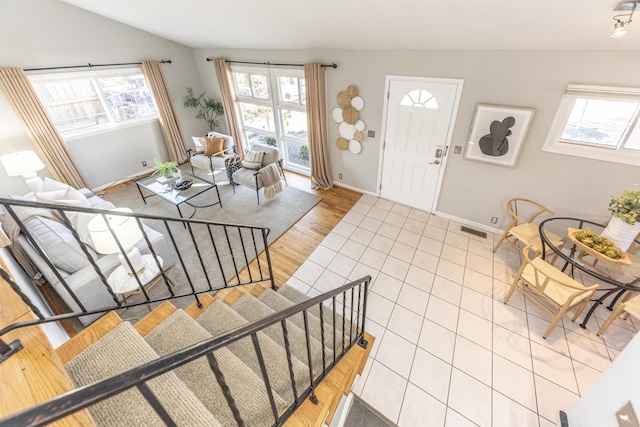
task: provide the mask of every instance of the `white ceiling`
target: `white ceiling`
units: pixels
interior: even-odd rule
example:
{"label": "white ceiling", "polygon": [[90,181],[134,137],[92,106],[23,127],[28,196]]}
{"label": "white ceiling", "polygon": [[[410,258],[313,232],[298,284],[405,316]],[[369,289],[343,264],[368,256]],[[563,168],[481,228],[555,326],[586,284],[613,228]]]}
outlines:
{"label": "white ceiling", "polygon": [[480,0],[463,2],[446,0],[194,0],[62,0],[73,5],[194,48],[319,49],[573,49],[640,50],[640,20],[630,26],[631,34],[619,39],[610,39],[613,26],[614,7],[622,2],[617,0]]}

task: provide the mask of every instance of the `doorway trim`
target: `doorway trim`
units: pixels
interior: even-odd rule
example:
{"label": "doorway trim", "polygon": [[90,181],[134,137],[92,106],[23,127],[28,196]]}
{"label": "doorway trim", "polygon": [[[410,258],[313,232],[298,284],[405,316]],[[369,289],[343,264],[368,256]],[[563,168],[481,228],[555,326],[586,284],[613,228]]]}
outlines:
{"label": "doorway trim", "polygon": [[435,190],[434,201],[430,213],[436,212],[443,178],[447,163],[448,157],[448,151],[455,126],[463,88],[464,79],[439,78],[393,75],[385,75],[385,81],[382,122],[381,131],[381,141],[379,149],[379,155],[378,174],[376,188],[376,194],[379,198],[381,194],[381,186],[383,170],[384,150],[386,138],[389,95],[391,81],[418,82],[424,83],[428,82],[450,84],[456,85],[456,94],[446,138],[445,145],[445,154],[442,158],[442,165],[439,171],[438,178],[438,182]]}

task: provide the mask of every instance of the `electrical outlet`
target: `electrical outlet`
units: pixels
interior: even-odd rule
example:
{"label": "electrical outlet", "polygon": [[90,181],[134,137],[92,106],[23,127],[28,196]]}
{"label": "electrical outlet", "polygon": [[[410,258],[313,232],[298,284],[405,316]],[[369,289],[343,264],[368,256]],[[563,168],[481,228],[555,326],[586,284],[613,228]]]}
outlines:
{"label": "electrical outlet", "polygon": [[343,175],[341,172],[339,175],[339,179],[343,179]]}
{"label": "electrical outlet", "polygon": [[619,427],[640,427],[638,423],[638,419],[636,415],[633,407],[630,400],[615,414],[617,419]]}
{"label": "electrical outlet", "polygon": [[493,224],[497,224],[498,218],[499,217],[492,217],[491,219],[491,223]]}
{"label": "electrical outlet", "polygon": [[147,162],[146,161],[142,161],[142,165],[143,167],[147,167]]}

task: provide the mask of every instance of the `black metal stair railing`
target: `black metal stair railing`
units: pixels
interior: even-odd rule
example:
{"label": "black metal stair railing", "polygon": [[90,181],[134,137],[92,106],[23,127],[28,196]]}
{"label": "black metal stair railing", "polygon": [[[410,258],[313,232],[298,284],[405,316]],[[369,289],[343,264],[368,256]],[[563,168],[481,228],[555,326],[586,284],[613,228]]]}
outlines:
{"label": "black metal stair railing", "polygon": [[[354,344],[367,348],[367,343],[364,337],[368,290],[371,278],[367,276],[363,278],[295,305],[208,341],[189,347],[95,383],[70,392],[0,420],[0,425],[34,426],[47,424],[89,407],[96,403],[135,387],[139,390],[166,425],[176,425],[177,421],[172,419],[146,384],[150,380],[199,358],[206,357],[238,425],[245,426],[231,391],[226,383],[213,352],[243,338],[251,337],[260,366],[274,418],[274,426],[281,426],[307,398],[316,403],[315,389]],[[299,313],[303,313],[309,367],[313,364],[310,348],[309,318],[308,311],[316,306],[319,310],[321,325],[325,310],[330,310],[334,320],[332,325],[334,357],[332,361],[323,364],[324,368],[322,372],[314,374],[310,367],[308,387],[299,394],[296,390],[296,382],[291,365],[291,350],[286,327],[287,319]],[[257,333],[266,328],[277,323],[281,324],[289,367],[291,385],[294,392],[294,400],[284,412],[279,413],[275,403],[262,352],[258,343]],[[337,323],[341,324],[342,342],[341,348],[336,348],[336,333]],[[337,302],[341,303],[343,316],[349,315],[348,320],[337,322]],[[321,326],[321,346],[328,344],[323,327]],[[328,302],[332,303],[330,309],[324,306]]]}
{"label": "black metal stair railing", "polygon": [[[1,268],[0,275],[32,310],[37,319],[13,323],[0,330],[0,360],[18,349],[19,343],[6,343],[1,339],[4,334],[17,328],[43,323],[92,316],[96,318],[106,312],[182,298],[192,298],[201,307],[199,295],[230,287],[265,282],[275,289],[273,274],[267,239],[269,232],[267,228],[201,220],[166,217],[136,213],[61,205],[0,198],[0,204],[4,210],[3,229],[12,229],[12,252],[22,248],[40,272],[35,280],[42,275],[69,308],[64,312],[46,317]],[[109,280],[111,273],[121,265],[116,254],[97,256],[89,244],[83,240],[74,226],[74,215],[101,215],[106,221],[108,217],[132,217],[142,232],[141,246],[158,273],[153,280],[154,289],[149,290],[150,281],[142,281],[137,274],[130,274],[136,282],[137,297],[126,300],[115,291]],[[104,296],[99,302],[78,287],[73,275],[58,267],[49,252],[51,248],[44,246],[29,223],[35,213],[44,212],[67,230],[86,261],[82,276],[83,280],[91,279],[91,294],[100,293]],[[110,230],[127,265],[132,268],[131,260],[116,234]],[[11,227],[4,227],[7,221],[12,222]],[[159,252],[165,253],[165,260],[160,257]]]}

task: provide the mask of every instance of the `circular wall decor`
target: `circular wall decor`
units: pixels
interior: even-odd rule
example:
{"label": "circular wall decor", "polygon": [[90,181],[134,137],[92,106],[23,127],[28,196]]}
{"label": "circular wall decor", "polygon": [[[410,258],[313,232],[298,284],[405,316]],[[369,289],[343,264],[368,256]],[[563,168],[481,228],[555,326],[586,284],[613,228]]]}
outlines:
{"label": "circular wall decor", "polygon": [[338,107],[332,109],[331,114],[333,121],[339,124],[339,130],[340,138],[337,139],[336,144],[340,150],[344,150],[348,149],[351,153],[356,154],[360,153],[362,149],[361,142],[364,136],[362,132],[365,128],[365,122],[359,119],[359,111],[363,109],[364,105],[364,101],[362,97],[358,96],[358,88],[354,85],[349,85],[346,91],[340,91],[337,96]]}
{"label": "circular wall decor", "polygon": [[337,99],[338,105],[343,108],[349,106],[350,104],[351,98],[346,91],[343,91],[338,93]]}
{"label": "circular wall decor", "polygon": [[357,110],[360,111],[364,106],[364,102],[363,98],[359,96],[356,96],[351,99],[351,106]]}
{"label": "circular wall decor", "polygon": [[348,140],[354,139],[353,138],[354,134],[356,130],[355,131],[355,126],[346,122],[344,122],[340,124],[339,128],[340,136]]}
{"label": "circular wall decor", "polygon": [[354,154],[358,154],[361,152],[362,148],[361,143],[355,140],[352,140],[348,142],[349,151]]}
{"label": "circular wall decor", "polygon": [[337,143],[337,147],[341,150],[346,150],[349,146],[349,142],[347,139],[343,138],[338,138]]}
{"label": "circular wall decor", "polygon": [[352,106],[348,106],[343,109],[342,113],[342,117],[344,121],[350,124],[355,124],[358,120],[359,115],[357,110],[353,107]]}
{"label": "circular wall decor", "polygon": [[332,111],[332,119],[337,123],[341,123],[344,121],[343,116],[343,110],[339,107],[335,107]]}

